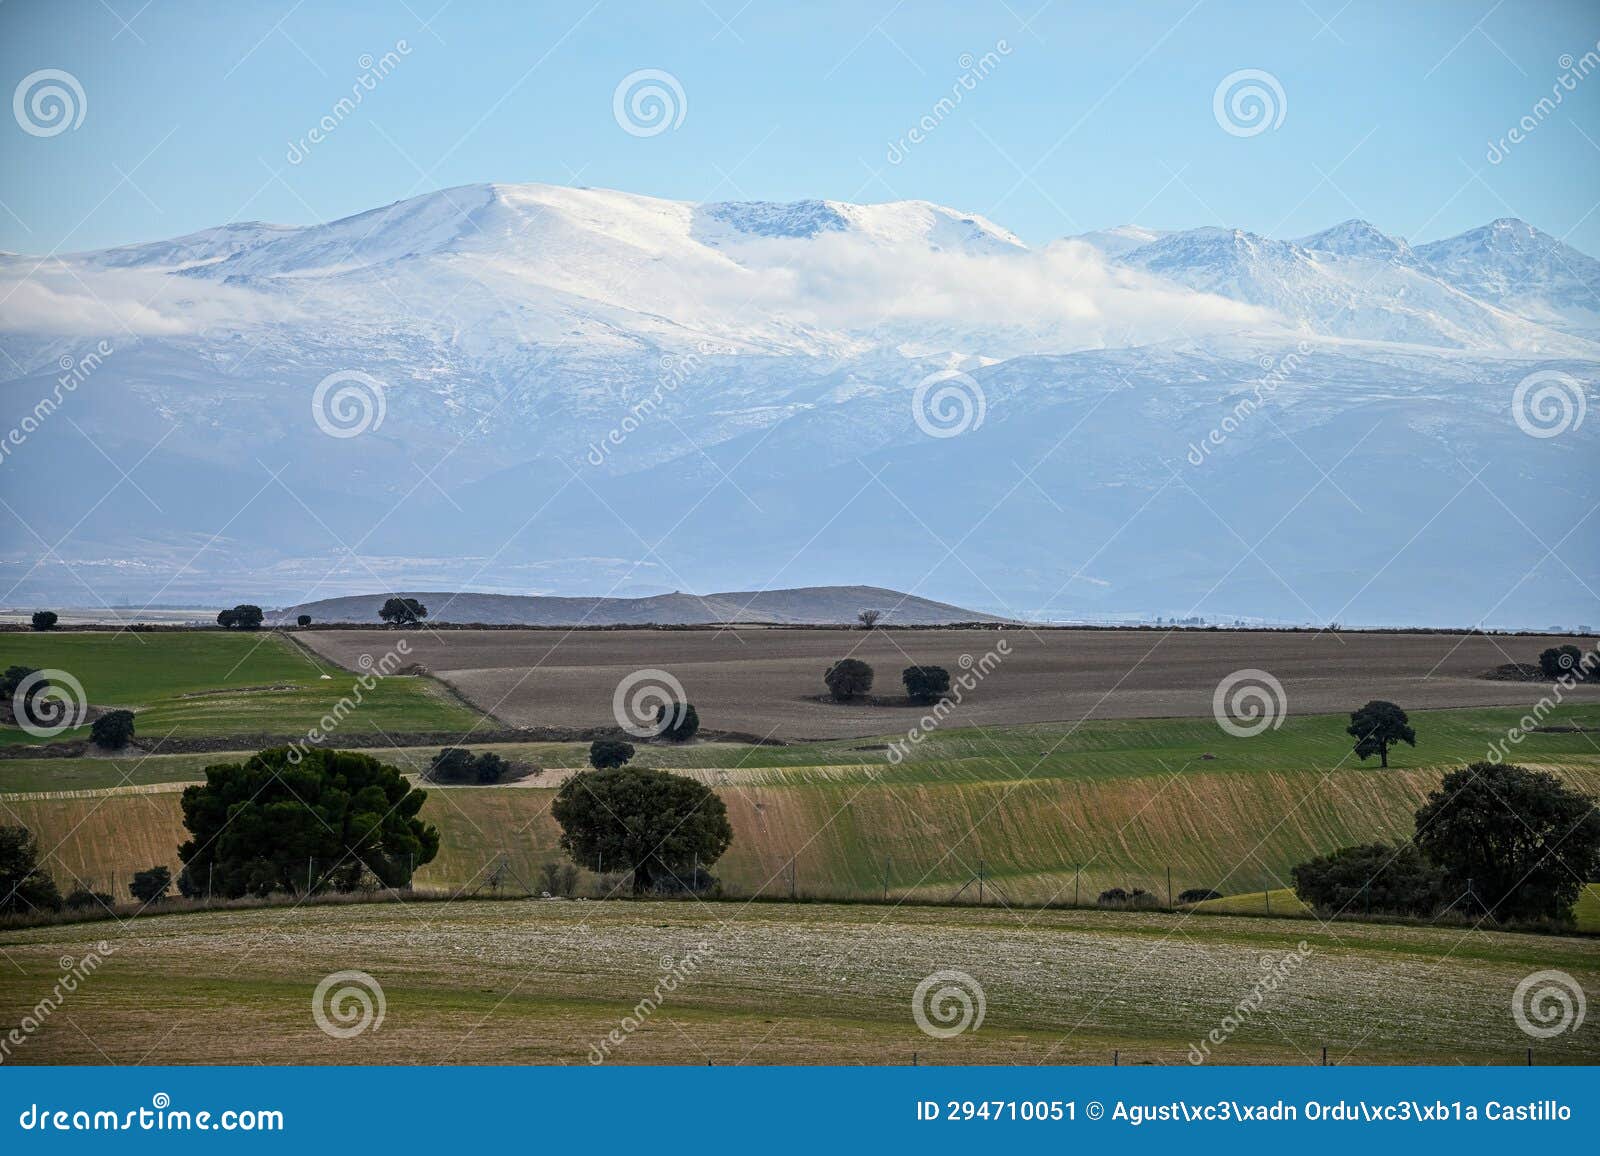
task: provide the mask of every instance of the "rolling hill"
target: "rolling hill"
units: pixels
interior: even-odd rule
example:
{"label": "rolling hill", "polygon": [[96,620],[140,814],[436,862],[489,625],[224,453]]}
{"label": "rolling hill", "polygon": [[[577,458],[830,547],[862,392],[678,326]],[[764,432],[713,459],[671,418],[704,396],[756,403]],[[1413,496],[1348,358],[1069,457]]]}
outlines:
{"label": "rolling hill", "polygon": [[[1005,621],[995,616],[883,588],[867,586],[837,586],[693,595],[679,592],[646,598],[595,597],[591,598],[425,591],[402,594],[420,600],[429,610],[429,622],[540,626],[701,625],[732,623],[815,625],[853,624],[863,609],[879,609],[885,625],[948,625],[957,623]],[[377,623],[379,610],[388,593],[323,599],[274,612],[272,619],[288,624],[301,614],[310,614],[316,623]]]}

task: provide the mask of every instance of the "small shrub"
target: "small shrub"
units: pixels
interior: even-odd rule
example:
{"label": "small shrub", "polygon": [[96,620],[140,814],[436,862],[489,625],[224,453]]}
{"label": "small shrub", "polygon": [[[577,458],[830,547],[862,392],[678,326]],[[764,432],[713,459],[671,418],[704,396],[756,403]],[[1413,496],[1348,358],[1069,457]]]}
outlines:
{"label": "small shrub", "polygon": [[1368,910],[1407,915],[1430,915],[1445,902],[1443,872],[1411,843],[1395,846],[1380,842],[1345,847],[1295,866],[1291,871],[1295,892],[1300,899],[1321,913],[1362,913]]}
{"label": "small shrub", "polygon": [[872,667],[860,659],[844,658],[831,665],[825,673],[824,680],[833,698],[837,701],[849,701],[870,691],[874,676]]}
{"label": "small shrub", "polygon": [[1183,891],[1178,895],[1177,900],[1180,904],[1196,903],[1216,899],[1224,898],[1223,893],[1207,888],[1197,888]]}
{"label": "small shrub", "polygon": [[870,630],[874,629],[882,617],[882,611],[875,609],[864,609],[858,612],[857,619],[863,629]]}
{"label": "small shrub", "polygon": [[307,614],[299,614],[296,619],[298,627],[309,627],[312,622],[312,617]]}
{"label": "small shrub", "polygon": [[625,765],[634,757],[635,751],[634,745],[626,741],[602,739],[592,742],[588,754],[589,764],[596,769],[605,769]]}
{"label": "small shrub", "polygon": [[57,613],[52,611],[42,610],[33,613],[31,618],[32,628],[37,631],[47,631],[55,628],[59,619]]}
{"label": "small shrub", "polygon": [[108,908],[112,907],[114,900],[111,895],[94,891],[79,883],[64,899],[64,906],[70,910],[82,910]]}
{"label": "small shrub", "polygon": [[423,777],[428,781],[445,784],[467,784],[488,785],[504,781],[510,777],[512,770],[511,764],[494,752],[475,754],[468,749],[452,747],[443,749],[433,757]]}
{"label": "small shrub", "polygon": [[135,735],[135,719],[132,712],[124,709],[110,711],[102,715],[93,722],[90,735],[92,743],[109,751],[124,748]]}
{"label": "small shrub", "polygon": [[1566,675],[1571,674],[1580,679],[1584,677],[1585,672],[1582,665],[1583,654],[1579,647],[1569,644],[1544,649],[1539,658],[1539,668],[1545,678],[1554,681]]}
{"label": "small shrub", "polygon": [[936,702],[949,691],[951,682],[949,672],[942,667],[916,665],[905,668],[902,674],[902,680],[909,698],[914,702],[920,704],[930,704]]}
{"label": "small shrub", "polygon": [[1102,906],[1125,905],[1130,897],[1127,891],[1119,887],[1114,887],[1101,892],[1097,899],[1097,903]]}
{"label": "small shrub", "polygon": [[133,898],[143,904],[149,904],[165,898],[171,885],[171,871],[166,865],[159,865],[135,873],[130,883],[129,890]]}

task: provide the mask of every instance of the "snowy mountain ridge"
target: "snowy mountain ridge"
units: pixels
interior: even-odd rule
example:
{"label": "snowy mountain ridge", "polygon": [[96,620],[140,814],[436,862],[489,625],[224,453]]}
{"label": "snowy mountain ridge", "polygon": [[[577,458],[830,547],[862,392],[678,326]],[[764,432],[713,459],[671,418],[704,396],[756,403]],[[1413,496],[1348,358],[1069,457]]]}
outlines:
{"label": "snowy mountain ridge", "polygon": [[[601,189],[490,184],[445,189],[316,226],[231,223],[163,241],[46,258],[0,255],[0,344],[13,367],[0,389],[12,414],[28,414],[98,342],[107,346],[52,419],[7,457],[13,521],[0,536],[1,601],[110,583],[109,597],[222,597],[244,586],[256,601],[285,604],[385,586],[588,595],[872,582],[1005,615],[1204,612],[1292,621],[1426,622],[1526,614],[1528,598],[1544,599],[1532,622],[1600,620],[1590,592],[1569,577],[1600,558],[1600,533],[1578,517],[1600,498],[1593,419],[1561,437],[1531,438],[1511,419],[1513,391],[1531,375],[1552,374],[1577,410],[1600,378],[1600,263],[1522,221],[1501,221],[1420,246],[1354,220],[1290,241],[1215,226],[1172,232],[1125,226],[1029,247],[994,221],[926,202],[684,202]],[[330,435],[317,393],[329,379],[372,383],[359,428]],[[955,375],[954,435],[917,410],[932,374]],[[1503,501],[1523,522],[1508,539],[1477,541]],[[75,528],[59,549],[40,557],[49,524]],[[1524,531],[1566,546],[1526,575],[1540,550]],[[1269,535],[1241,561],[1245,526]]]}

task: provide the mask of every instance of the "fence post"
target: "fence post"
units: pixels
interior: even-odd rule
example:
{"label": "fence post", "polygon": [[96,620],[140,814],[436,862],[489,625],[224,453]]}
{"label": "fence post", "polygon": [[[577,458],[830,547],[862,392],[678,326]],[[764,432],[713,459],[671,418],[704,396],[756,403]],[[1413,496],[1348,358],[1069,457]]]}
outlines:
{"label": "fence post", "polygon": [[883,898],[886,903],[888,896],[890,875],[892,863],[892,857],[886,856],[885,860],[883,880]]}
{"label": "fence post", "polygon": [[978,865],[979,903],[982,906],[984,902],[984,862],[981,858]]}
{"label": "fence post", "polygon": [[1169,908],[1173,907],[1173,893],[1171,869],[1169,864],[1166,869],[1167,882],[1168,902]]}
{"label": "fence post", "polygon": [[308,856],[307,896],[309,897],[311,893],[313,884],[314,862],[314,856]]}
{"label": "fence post", "polygon": [[1075,864],[1074,875],[1074,907],[1079,906],[1079,879],[1081,866]]}
{"label": "fence post", "polygon": [[1270,900],[1270,890],[1264,888],[1265,911],[1267,915],[1271,915]]}

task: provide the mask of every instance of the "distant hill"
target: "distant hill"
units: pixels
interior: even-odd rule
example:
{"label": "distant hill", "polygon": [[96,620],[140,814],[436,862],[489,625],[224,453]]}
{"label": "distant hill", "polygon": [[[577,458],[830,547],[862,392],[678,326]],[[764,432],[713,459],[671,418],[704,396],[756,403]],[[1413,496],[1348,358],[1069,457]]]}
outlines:
{"label": "distant hill", "polygon": [[[884,625],[944,625],[969,622],[1000,622],[1006,619],[882,588],[867,586],[837,586],[695,595],[677,592],[645,598],[565,597],[426,591],[397,593],[420,600],[429,609],[429,621],[534,626],[692,625],[729,622],[807,625],[853,624],[861,609],[880,609]],[[315,623],[378,623],[378,610],[390,593],[329,598],[290,607],[268,615],[273,622],[292,622],[300,614],[309,614]]]}

